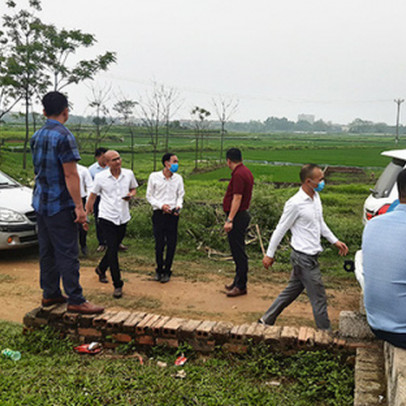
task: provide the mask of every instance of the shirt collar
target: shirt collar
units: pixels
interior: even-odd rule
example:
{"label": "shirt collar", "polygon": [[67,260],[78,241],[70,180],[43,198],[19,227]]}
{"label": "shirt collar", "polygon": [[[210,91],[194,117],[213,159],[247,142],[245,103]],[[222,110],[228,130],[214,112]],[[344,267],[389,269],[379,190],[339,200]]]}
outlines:
{"label": "shirt collar", "polygon": [[47,123],[52,123],[63,126],[63,124],[58,121],[53,119],[47,118],[46,123],[49,124]]}
{"label": "shirt collar", "polygon": [[120,173],[118,178],[115,178],[112,173],[111,170],[111,168],[108,168],[109,176],[110,177],[111,177],[118,180],[119,179],[123,176],[123,172],[122,167]]}
{"label": "shirt collar", "polygon": [[[299,192],[300,195],[303,200],[308,200],[313,201],[313,199],[304,191],[302,187],[300,187]],[[316,194],[315,195],[316,197]]]}
{"label": "shirt collar", "polygon": [[236,166],[232,172],[233,175],[237,170],[243,166],[243,163],[242,162],[240,163]]}

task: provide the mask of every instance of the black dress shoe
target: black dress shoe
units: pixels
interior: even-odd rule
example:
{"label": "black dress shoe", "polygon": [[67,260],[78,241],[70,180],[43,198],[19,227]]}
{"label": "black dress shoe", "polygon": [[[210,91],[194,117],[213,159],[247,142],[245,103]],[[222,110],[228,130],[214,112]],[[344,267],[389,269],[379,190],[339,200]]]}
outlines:
{"label": "black dress shoe", "polygon": [[118,248],[119,251],[127,251],[128,249],[128,247],[121,243],[120,244]]}
{"label": "black dress shoe", "polygon": [[168,274],[162,274],[160,281],[162,283],[166,283],[170,281],[170,275]]}
{"label": "black dress shoe", "polygon": [[247,289],[240,289],[236,287],[235,287],[230,291],[226,293],[227,297],[235,297],[247,294]]}
{"label": "black dress shoe", "polygon": [[97,267],[95,268],[95,272],[99,277],[99,282],[104,283],[108,283],[108,282],[105,272],[101,271],[99,267]]}
{"label": "black dress shoe", "polygon": [[157,272],[156,271],[154,278],[154,280],[158,282],[161,281],[162,275],[161,273]]}

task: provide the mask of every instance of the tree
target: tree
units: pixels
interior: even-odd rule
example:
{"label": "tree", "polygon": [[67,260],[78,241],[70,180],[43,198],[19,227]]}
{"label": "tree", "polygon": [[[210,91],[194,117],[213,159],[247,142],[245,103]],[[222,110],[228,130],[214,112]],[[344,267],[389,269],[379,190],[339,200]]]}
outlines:
{"label": "tree", "polygon": [[190,112],[194,120],[195,132],[195,169],[199,168],[198,167],[199,140],[200,137],[201,158],[202,158],[203,142],[204,132],[208,127],[208,123],[207,119],[211,114],[209,111],[203,108],[197,106]]}
{"label": "tree", "polygon": [[134,108],[139,103],[133,100],[122,98],[113,106],[113,110],[117,112],[120,116],[122,120],[124,125],[129,129],[131,140],[131,170],[134,171],[134,148],[135,128],[134,119],[133,121],[134,115]]}
{"label": "tree", "polygon": [[169,148],[169,141],[170,119],[179,109],[181,107],[182,101],[179,100],[179,92],[174,88],[161,85],[158,90],[159,91],[162,103],[162,109],[163,119],[165,127],[165,151],[168,152]]}
{"label": "tree", "polygon": [[225,126],[233,114],[237,111],[239,102],[232,99],[225,99],[220,96],[217,100],[213,99],[212,101],[217,115],[221,125],[220,146],[220,162],[223,158],[223,146],[225,131]]}
{"label": "tree", "polygon": [[95,59],[78,61],[74,66],[68,66],[68,59],[80,48],[88,48],[94,45],[96,42],[94,35],[83,32],[79,30],[68,30],[64,29],[60,30],[53,25],[48,25],[44,27],[44,37],[46,41],[46,48],[47,62],[46,67],[53,77],[53,86],[55,91],[59,91],[71,84],[77,84],[88,79],[92,80],[97,72],[102,71],[106,71],[111,64],[116,62],[116,56],[114,52],[107,51],[102,55],[97,56]]}
{"label": "tree", "polygon": [[140,100],[139,106],[141,111],[143,125],[146,127],[150,137],[153,150],[153,170],[156,170],[157,153],[159,142],[159,130],[165,118],[164,113],[165,110],[161,92],[158,85],[154,82],[153,87],[151,92],[147,92],[145,98]]}
{"label": "tree", "polygon": [[95,149],[99,147],[101,143],[105,138],[107,134],[114,122],[113,118],[111,117],[109,109],[107,106],[108,101],[110,100],[111,86],[102,88],[97,88],[93,86],[91,87],[92,97],[89,103],[89,107],[95,110],[95,114],[92,121],[96,128],[95,143]]}
{"label": "tree", "polygon": [[[29,5],[33,11],[21,10],[12,15],[3,15],[3,25],[6,29],[7,45],[6,43],[5,71],[3,71],[1,82],[6,83],[9,87],[9,94],[16,100],[23,100],[25,107],[25,134],[23,158],[23,168],[26,169],[26,156],[29,134],[29,111],[32,99],[34,95],[38,95],[44,92],[50,83],[48,75],[44,73],[45,67],[45,51],[43,31],[44,31],[44,25],[41,21],[34,13],[41,10],[40,2],[35,0],[30,0]],[[15,8],[16,4],[12,1],[7,1],[6,5],[10,8]]]}

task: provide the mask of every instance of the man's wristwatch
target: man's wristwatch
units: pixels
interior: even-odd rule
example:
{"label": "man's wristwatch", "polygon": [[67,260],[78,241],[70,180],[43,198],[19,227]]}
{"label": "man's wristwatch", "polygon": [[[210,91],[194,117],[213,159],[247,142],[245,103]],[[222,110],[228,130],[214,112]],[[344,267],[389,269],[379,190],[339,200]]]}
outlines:
{"label": "man's wristwatch", "polygon": [[227,218],[226,221],[226,223],[234,223],[232,222],[234,221],[229,218]]}

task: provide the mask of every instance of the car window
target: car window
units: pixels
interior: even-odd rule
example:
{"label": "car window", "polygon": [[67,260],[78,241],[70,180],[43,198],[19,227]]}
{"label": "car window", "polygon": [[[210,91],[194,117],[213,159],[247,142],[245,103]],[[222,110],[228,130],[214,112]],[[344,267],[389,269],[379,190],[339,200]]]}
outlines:
{"label": "car window", "polygon": [[5,174],[1,172],[0,173],[0,188],[6,188],[15,187],[19,187],[20,185],[20,184]]}
{"label": "car window", "polygon": [[381,176],[380,176],[372,193],[375,198],[381,198],[388,197],[392,189],[396,182],[397,177],[404,167],[406,163],[405,161],[397,159],[393,159],[388,165],[385,169]]}

